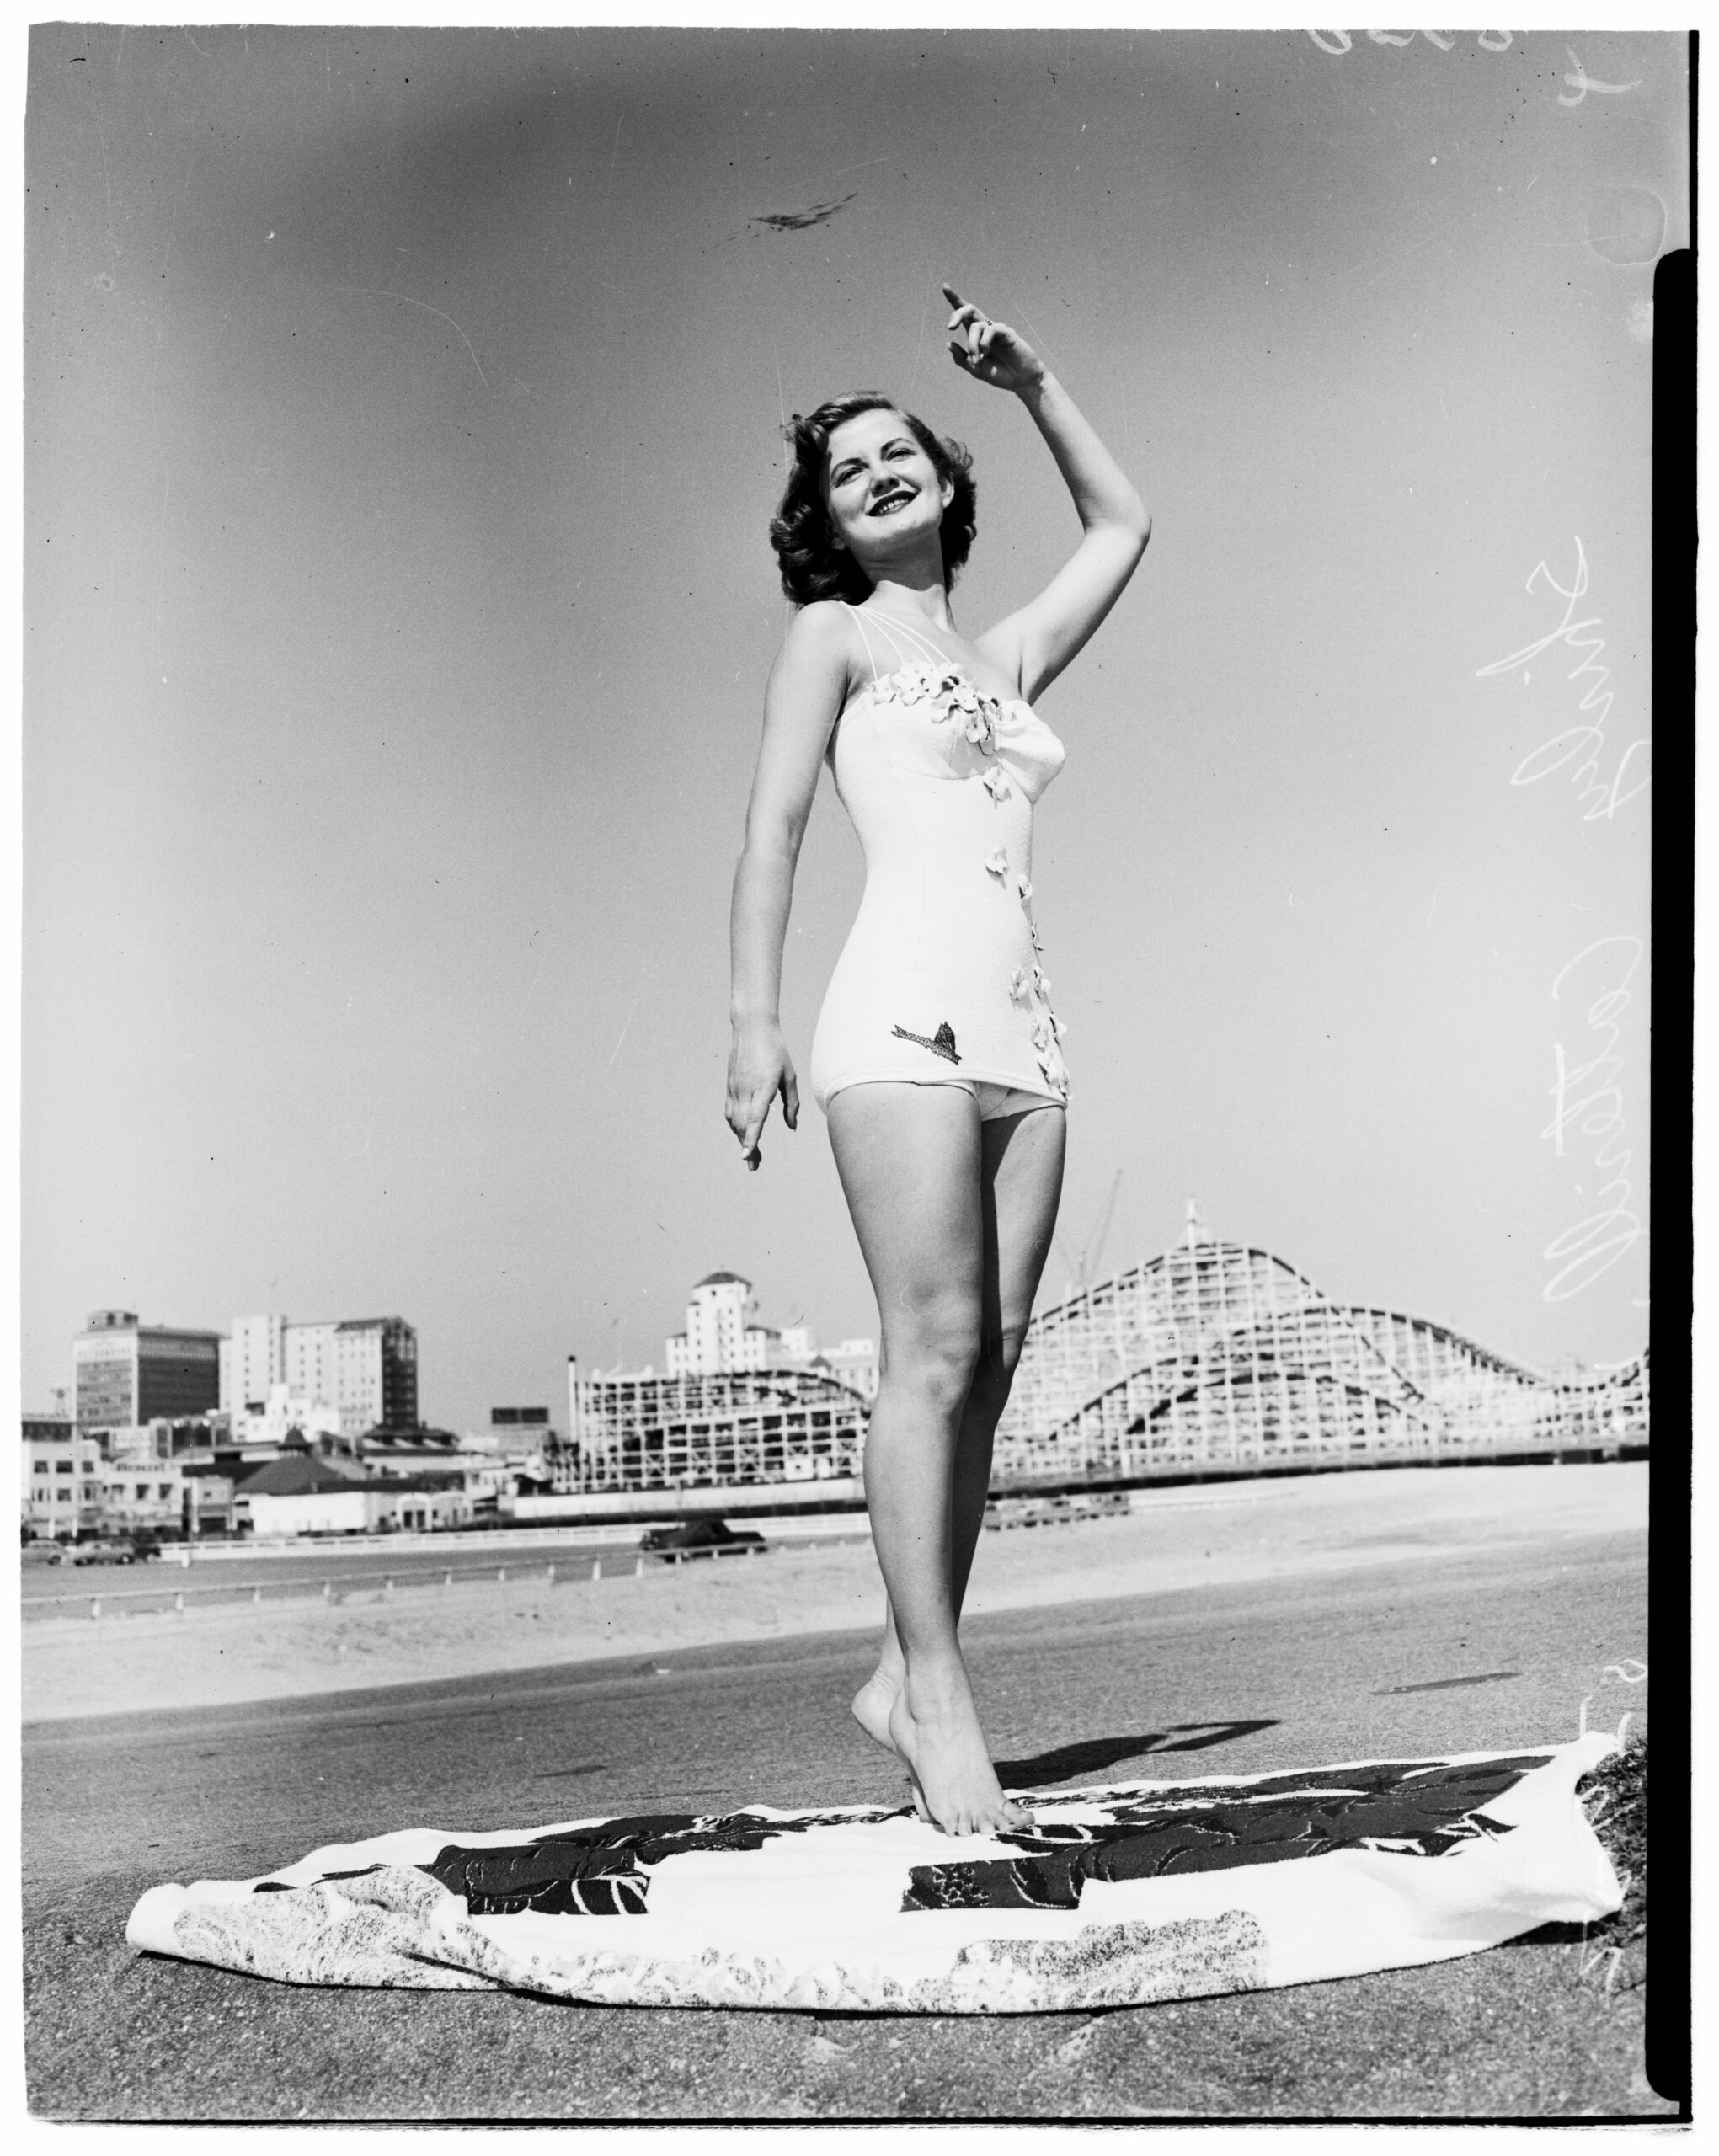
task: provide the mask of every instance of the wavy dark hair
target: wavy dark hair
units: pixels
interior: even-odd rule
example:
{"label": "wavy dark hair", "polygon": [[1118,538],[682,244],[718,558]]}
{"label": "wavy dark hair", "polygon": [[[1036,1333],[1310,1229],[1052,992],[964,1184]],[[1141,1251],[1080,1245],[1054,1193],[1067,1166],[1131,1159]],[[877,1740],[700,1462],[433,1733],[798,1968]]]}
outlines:
{"label": "wavy dark hair", "polygon": [[971,476],[971,456],[958,441],[937,437],[922,421],[879,392],[858,392],[830,399],[805,417],[797,414],[782,432],[794,451],[790,477],[769,532],[787,597],[799,606],[831,598],[862,604],[873,587],[848,551],[835,545],[823,494],[830,436],[842,422],[870,410],[898,411],[953,495],[943,513],[940,535],[945,582],[950,588],[968,558],[976,529],[976,486]]}

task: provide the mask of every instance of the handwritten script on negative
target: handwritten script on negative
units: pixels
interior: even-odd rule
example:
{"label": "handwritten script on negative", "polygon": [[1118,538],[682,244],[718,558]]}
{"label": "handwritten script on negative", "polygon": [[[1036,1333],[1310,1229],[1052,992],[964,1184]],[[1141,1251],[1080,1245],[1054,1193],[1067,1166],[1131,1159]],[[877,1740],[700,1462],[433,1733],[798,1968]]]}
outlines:
{"label": "handwritten script on negative", "polygon": [[1582,540],[1575,536],[1576,564],[1570,587],[1559,584],[1543,559],[1530,574],[1525,588],[1531,593],[1540,584],[1567,602],[1562,619],[1551,630],[1509,654],[1477,670],[1478,679],[1520,673],[1527,682],[1530,661],[1559,644],[1582,655],[1567,678],[1588,682],[1577,711],[1592,716],[1552,735],[1523,759],[1511,776],[1513,786],[1529,786],[1562,770],[1576,792],[1584,822],[1615,820],[1619,810],[1651,784],[1651,737],[1637,738],[1618,755],[1609,746],[1606,732],[1615,694],[1604,686],[1611,670],[1598,663],[1605,639],[1583,633],[1600,627],[1600,616],[1575,619],[1578,603],[1589,589],[1589,568]]}

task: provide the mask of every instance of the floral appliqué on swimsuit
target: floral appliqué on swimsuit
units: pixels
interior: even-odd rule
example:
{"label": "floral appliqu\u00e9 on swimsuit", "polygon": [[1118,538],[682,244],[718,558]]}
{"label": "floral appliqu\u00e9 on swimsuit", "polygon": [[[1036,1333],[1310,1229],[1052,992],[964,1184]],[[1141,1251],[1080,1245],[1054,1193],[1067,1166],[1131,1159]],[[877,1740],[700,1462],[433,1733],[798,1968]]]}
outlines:
{"label": "floral appliqu\u00e9 on swimsuit", "polygon": [[[928,716],[937,723],[960,723],[966,740],[987,756],[995,757],[1004,712],[1003,700],[978,689],[958,664],[916,661],[878,680],[870,688],[873,702],[928,706]],[[1066,1070],[1059,1044],[1068,1029],[1056,1018],[1049,1003],[1049,982],[1036,963],[1030,969],[1015,968],[1007,981],[1012,1001],[1033,1011],[1031,1036],[1041,1073],[1048,1084],[1066,1097]],[[1007,848],[998,845],[985,858],[985,871],[1013,891],[1024,909],[1028,908],[1033,889],[1025,875],[1011,876]],[[1009,798],[1010,787],[1001,766],[993,763],[982,773],[982,782],[995,803]],[[1038,947],[1038,931],[1028,910],[1028,923],[1035,953]],[[898,1037],[929,1043],[897,1026]]]}
{"label": "floral appliqu\u00e9 on swimsuit", "polygon": [[867,857],[867,884],[860,910],[826,995],[811,1059],[813,1090],[822,1105],[844,1085],[921,1075],[938,1061],[960,1064],[964,1078],[1065,1102],[1069,1084],[1031,905],[1032,807],[1064,760],[1061,743],[1024,699],[989,693],[910,622],[850,608],[870,648],[873,631],[893,644],[898,664],[886,671],[873,659],[873,676],[846,705],[831,736],[828,760]]}

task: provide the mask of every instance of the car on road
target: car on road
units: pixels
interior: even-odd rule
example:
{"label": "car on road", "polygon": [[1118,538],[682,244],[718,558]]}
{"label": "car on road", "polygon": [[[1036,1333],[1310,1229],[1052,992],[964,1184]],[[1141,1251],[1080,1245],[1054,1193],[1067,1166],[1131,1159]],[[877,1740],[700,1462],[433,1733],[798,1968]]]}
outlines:
{"label": "car on road", "polygon": [[53,1561],[57,1564],[77,1566],[102,1564],[131,1565],[139,1561],[144,1553],[130,1541],[92,1541],[63,1546]]}
{"label": "car on road", "polygon": [[749,1550],[760,1553],[766,1547],[763,1536],[753,1529],[731,1529],[723,1518],[710,1514],[675,1525],[649,1529],[640,1544],[642,1552],[671,1556],[677,1561],[683,1558],[713,1556],[718,1550]]}

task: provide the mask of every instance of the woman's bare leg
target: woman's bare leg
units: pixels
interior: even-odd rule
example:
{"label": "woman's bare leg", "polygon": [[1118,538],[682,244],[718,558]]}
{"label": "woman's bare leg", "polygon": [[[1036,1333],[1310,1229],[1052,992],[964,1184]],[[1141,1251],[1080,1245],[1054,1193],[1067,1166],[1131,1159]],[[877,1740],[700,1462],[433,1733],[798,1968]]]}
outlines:
{"label": "woman's bare leg", "polygon": [[912,1774],[924,1812],[950,1833],[994,1831],[1017,1822],[993,1772],[956,1638],[951,1585],[953,1476],[961,1414],[977,1366],[982,1320],[981,1139],[977,1107],[959,1088],[879,1082],[842,1091],[830,1102],[829,1122],[835,1156],[879,1308],[882,1373],[867,1433],[865,1481],[874,1544],[904,1656],[904,1682],[891,1711],[890,1739]]}
{"label": "woman's bare leg", "polygon": [[854,1702],[862,1725],[902,1755],[914,1774],[922,1806],[950,1832],[993,1830],[1028,1817],[1001,1798],[955,1640],[955,1626],[984,1513],[992,1437],[1008,1388],[1050,1236],[1060,1177],[1064,1116],[1054,1110],[980,1126],[971,1098],[956,1088],[869,1084],[840,1092],[830,1103],[831,1141],[879,1304],[884,1371],[867,1440],[867,1492],[891,1609],[884,1664]]}
{"label": "woman's bare leg", "polygon": [[[958,1624],[987,1501],[995,1431],[1007,1399],[1054,1230],[1063,1174],[1066,1118],[1062,1109],[1049,1107],[981,1124],[981,1208],[984,1237],[982,1347],[958,1435],[952,1506],[951,1598]],[[889,1608],[878,1667],[853,1699],[852,1711],[867,1733],[889,1747],[889,1718],[902,1680],[903,1658],[892,1608]]]}

